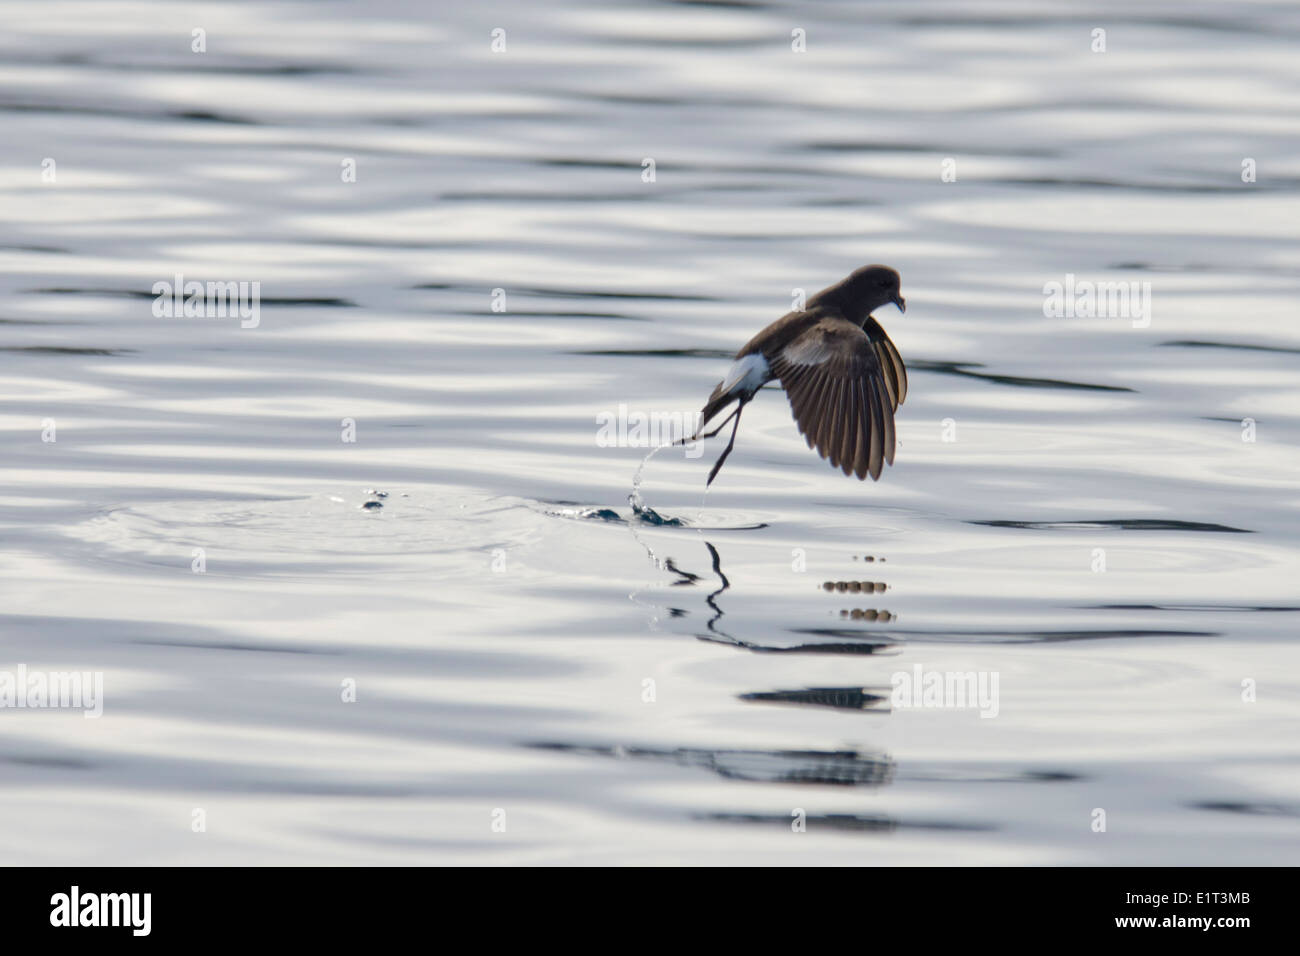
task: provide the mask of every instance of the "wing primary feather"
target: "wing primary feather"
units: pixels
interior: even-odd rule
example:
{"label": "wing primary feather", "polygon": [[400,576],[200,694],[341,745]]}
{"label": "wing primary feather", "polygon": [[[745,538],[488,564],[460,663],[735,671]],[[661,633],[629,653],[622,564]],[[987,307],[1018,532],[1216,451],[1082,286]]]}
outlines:
{"label": "wing primary feather", "polygon": [[863,395],[860,383],[855,380],[854,384],[853,405],[855,417],[854,439],[855,443],[854,471],[859,480],[865,479],[867,473],[869,438],[869,427]]}
{"label": "wing primary feather", "polygon": [[896,409],[898,405],[898,384],[896,371],[886,349],[882,343],[876,342],[874,348],[877,358],[881,365],[882,375],[888,394],[891,409]]}
{"label": "wing primary feather", "polygon": [[873,480],[878,480],[880,474],[883,467],[882,441],[883,437],[883,422],[877,397],[868,380],[866,384],[868,404],[872,418],[872,428],[870,442],[869,472]]}
{"label": "wing primary feather", "polygon": [[881,394],[884,431],[883,438],[884,459],[887,464],[892,465],[894,461],[896,439],[894,417],[893,410],[884,402],[888,397],[884,383],[878,383],[878,390]]}
{"label": "wing primary feather", "polygon": [[836,398],[841,382],[838,376],[828,375],[824,376],[822,393],[819,397],[820,411],[823,417],[822,424],[823,445],[822,456],[833,465],[837,465],[837,440],[836,421],[837,411]]}
{"label": "wing primary feather", "polygon": [[834,406],[834,426],[832,434],[832,445],[833,455],[831,459],[832,464],[848,474],[850,469],[849,455],[846,450],[846,439],[848,432],[848,391],[851,386],[851,380],[839,377],[836,382],[836,388],[833,396]]}
{"label": "wing primary feather", "polygon": [[853,386],[853,394],[850,400],[853,404],[853,473],[858,476],[859,482],[866,475],[867,449],[862,430],[866,420],[862,413],[862,383],[854,379]]}
{"label": "wing primary feather", "polygon": [[813,373],[809,372],[801,379],[800,388],[800,404],[798,415],[800,429],[803,433],[809,449],[817,450],[817,428],[818,422],[814,412],[813,405],[815,400],[816,380]]}
{"label": "wing primary feather", "polygon": [[890,359],[898,380],[897,397],[900,405],[905,401],[908,387],[906,367],[903,362],[900,354],[892,342],[886,339]]}
{"label": "wing primary feather", "polygon": [[843,439],[845,431],[845,390],[848,383],[843,377],[836,377],[833,393],[828,397],[832,404],[831,410],[832,422],[829,439],[829,460],[833,466],[842,468],[844,463],[843,444]]}
{"label": "wing primary feather", "polygon": [[844,381],[840,399],[840,428],[838,443],[841,470],[847,475],[851,474],[855,468],[857,422],[854,405],[854,392],[855,382],[850,378]]}
{"label": "wing primary feather", "polygon": [[817,386],[810,411],[816,417],[818,438],[817,442],[818,452],[821,457],[827,458],[830,445],[830,434],[833,409],[829,406],[828,398],[833,388],[834,379],[823,371],[818,379]]}

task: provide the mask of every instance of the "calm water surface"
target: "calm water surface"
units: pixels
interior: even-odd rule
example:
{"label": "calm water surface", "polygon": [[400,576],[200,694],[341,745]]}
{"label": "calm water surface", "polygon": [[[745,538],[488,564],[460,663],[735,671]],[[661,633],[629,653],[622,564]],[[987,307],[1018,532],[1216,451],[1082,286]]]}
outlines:
{"label": "calm water surface", "polygon": [[[105,712],[0,709],[0,859],[8,863],[345,863],[1294,864],[1300,857],[1300,454],[1300,120],[1300,7],[1282,3],[690,4],[82,3],[0,4],[0,597],[0,671],[102,671]],[[595,421],[603,411],[694,412],[741,343],[808,293],[876,260],[900,269],[909,312],[880,315],[912,369],[896,464],[877,485],[845,479],[807,451],[777,390],[748,409],[737,450],[706,497],[703,479],[715,454],[660,453],[644,469],[642,515],[627,503],[645,447],[601,447]],[[261,282],[261,320],[154,317],[153,283],[185,279]],[[998,676],[998,713],[893,706],[891,679],[916,668]],[[1043,286],[1067,279],[1150,283],[1150,318],[1045,318]]]}

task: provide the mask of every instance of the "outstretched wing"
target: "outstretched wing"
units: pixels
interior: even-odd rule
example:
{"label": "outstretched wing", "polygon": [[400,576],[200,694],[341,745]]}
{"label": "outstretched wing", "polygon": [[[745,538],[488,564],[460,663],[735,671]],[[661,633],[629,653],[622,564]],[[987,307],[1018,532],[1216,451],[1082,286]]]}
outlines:
{"label": "outstretched wing", "polygon": [[822,318],[769,358],[773,374],[779,379],[789,399],[797,425],[811,447],[834,466],[861,479],[878,479],[885,463],[893,464],[896,440],[893,414],[906,395],[906,373],[900,356],[882,328],[870,319],[864,329],[842,318]]}

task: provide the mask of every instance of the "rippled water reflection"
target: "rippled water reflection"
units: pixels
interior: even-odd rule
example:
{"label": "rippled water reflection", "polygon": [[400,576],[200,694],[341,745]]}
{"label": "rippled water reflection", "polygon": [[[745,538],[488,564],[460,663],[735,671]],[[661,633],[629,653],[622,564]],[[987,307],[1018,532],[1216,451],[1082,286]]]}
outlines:
{"label": "rippled water reflection", "polygon": [[[0,236],[1,668],[103,671],[105,713],[0,709],[0,856],[17,863],[1292,863],[1300,846],[1296,444],[1300,441],[1297,8],[1287,4],[1044,4],[1036,13],[1016,4],[483,4],[430,11],[403,3],[0,5],[3,232]],[[900,269],[909,312],[881,317],[911,368],[897,460],[878,485],[847,480],[807,452],[776,390],[749,406],[736,451],[706,497],[703,478],[721,446],[662,452],[644,468],[640,514],[627,501],[646,448],[601,447],[595,417],[606,410],[694,412],[739,344],[789,308],[793,288],[814,291],[870,260]],[[154,318],[153,283],[175,277],[261,282],[261,320]],[[892,707],[891,678],[915,668],[1000,675],[999,715]],[[1067,278],[1151,283],[1151,321],[1043,317],[1043,286]]]}

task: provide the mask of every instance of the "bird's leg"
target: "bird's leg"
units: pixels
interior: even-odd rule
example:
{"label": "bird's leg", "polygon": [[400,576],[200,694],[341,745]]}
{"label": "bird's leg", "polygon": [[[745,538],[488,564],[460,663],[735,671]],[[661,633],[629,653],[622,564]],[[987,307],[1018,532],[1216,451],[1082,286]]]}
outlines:
{"label": "bird's leg", "polygon": [[738,415],[741,406],[743,406],[743,401],[726,419],[724,419],[717,428],[707,434],[702,434],[698,433],[693,437],[680,439],[674,444],[680,444],[684,445],[694,441],[710,438],[716,436],[732,418]]}
{"label": "bird's leg", "polygon": [[735,418],[735,423],[728,444],[719,458],[713,467],[706,482],[706,487],[708,487],[717,474],[733,448],[740,419],[740,415],[746,403],[745,400],[741,400],[736,410],[733,414]]}
{"label": "bird's leg", "polygon": [[734,417],[738,416],[743,403],[742,401],[733,412],[719,424],[719,426],[709,433],[697,436],[698,438],[703,439],[711,438],[716,436],[724,429],[726,424]]}

